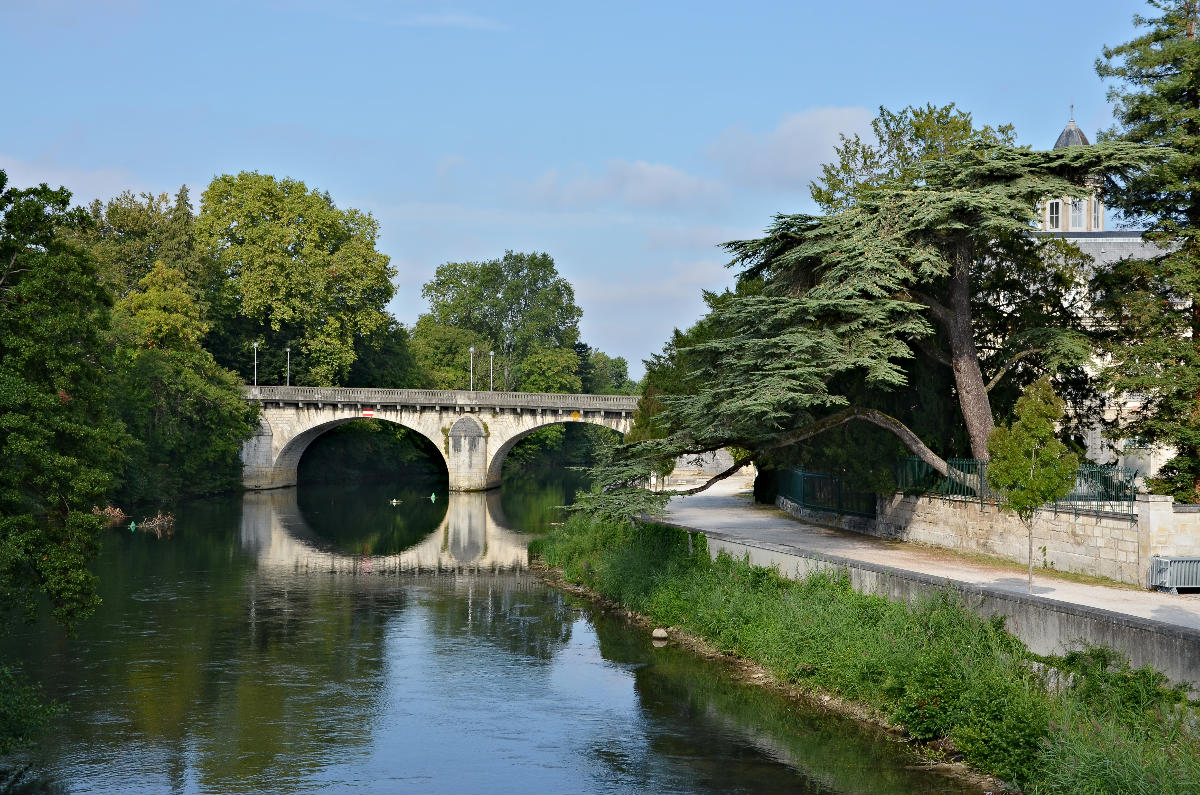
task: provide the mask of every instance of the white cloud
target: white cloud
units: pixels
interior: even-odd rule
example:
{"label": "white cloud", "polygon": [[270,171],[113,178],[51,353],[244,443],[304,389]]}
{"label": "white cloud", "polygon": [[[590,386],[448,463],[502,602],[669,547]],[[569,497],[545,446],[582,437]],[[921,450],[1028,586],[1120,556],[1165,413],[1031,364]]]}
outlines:
{"label": "white cloud", "polygon": [[706,312],[701,290],[720,290],[732,284],[734,274],[717,259],[702,259],[642,268],[636,276],[609,275],[605,278],[575,278],[576,300],[584,310],[581,328],[583,340],[610,354],[624,356],[630,364],[631,377],[641,377],[641,360],[660,350],[675,328],[687,328]]}
{"label": "white cloud", "polygon": [[869,133],[873,112],[861,107],[828,107],[811,109],[788,115],[772,130],[760,134],[741,125],[725,130],[709,148],[709,155],[721,165],[731,182],[757,188],[805,189],[820,172],[820,165],[832,159],[834,147],[839,143],[839,134],[849,135]]}
{"label": "white cloud", "polygon": [[745,230],[727,226],[698,225],[682,226],[668,226],[658,225],[645,231],[646,248],[651,251],[679,252],[684,251],[702,251],[714,252],[725,242],[758,236],[755,230]]}
{"label": "white cloud", "polygon": [[725,188],[717,181],[693,175],[667,164],[615,159],[608,161],[602,174],[579,172],[565,175],[555,168],[545,173],[534,183],[533,196],[538,203],[562,207],[583,207],[614,203],[639,209],[672,210],[718,205],[724,200]]}
{"label": "white cloud", "polygon": [[64,186],[72,191],[74,203],[83,204],[95,199],[108,199],[126,190],[140,193],[148,190],[141,181],[130,172],[123,169],[81,169],[61,164],[47,157],[29,161],[0,153],[0,169],[6,172],[9,186],[21,188],[31,187],[44,182],[53,188]]}

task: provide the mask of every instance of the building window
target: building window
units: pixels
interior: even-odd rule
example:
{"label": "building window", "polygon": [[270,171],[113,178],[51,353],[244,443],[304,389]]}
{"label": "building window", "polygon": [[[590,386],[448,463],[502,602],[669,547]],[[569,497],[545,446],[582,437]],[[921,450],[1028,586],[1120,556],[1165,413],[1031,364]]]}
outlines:
{"label": "building window", "polygon": [[1053,230],[1057,230],[1061,228],[1061,202],[1057,200],[1048,202],[1048,229]]}
{"label": "building window", "polygon": [[1083,230],[1085,222],[1085,201],[1080,199],[1072,199],[1070,206],[1070,228],[1073,230]]}
{"label": "building window", "polygon": [[1102,202],[1094,198],[1092,204],[1092,227],[1093,231],[1103,231],[1103,207]]}

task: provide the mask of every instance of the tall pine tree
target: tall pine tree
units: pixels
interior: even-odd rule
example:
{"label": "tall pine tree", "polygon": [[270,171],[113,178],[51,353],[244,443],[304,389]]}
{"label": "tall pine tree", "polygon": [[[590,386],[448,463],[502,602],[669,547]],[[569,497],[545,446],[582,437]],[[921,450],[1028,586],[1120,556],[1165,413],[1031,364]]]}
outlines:
{"label": "tall pine tree", "polygon": [[1114,435],[1174,447],[1177,453],[1151,487],[1188,501],[1200,501],[1200,306],[1194,298],[1200,285],[1200,44],[1196,39],[1198,0],[1151,0],[1155,16],[1133,18],[1145,33],[1120,47],[1106,47],[1096,66],[1099,76],[1116,81],[1108,93],[1118,124],[1103,137],[1157,145],[1173,153],[1162,162],[1111,187],[1106,198],[1130,220],[1148,224],[1146,239],[1160,244],[1163,254],[1150,260],[1126,260],[1096,274],[1094,285],[1109,364],[1103,375],[1114,393],[1138,393],[1144,396],[1141,411],[1122,420]]}
{"label": "tall pine tree", "polygon": [[[1031,236],[1036,201],[1047,195],[1080,195],[1098,176],[1132,175],[1161,156],[1156,148],[1116,142],[1044,152],[1016,148],[992,135],[978,135],[951,147],[934,146],[908,164],[887,165],[887,151],[875,162],[834,172],[852,174],[859,184],[833,193],[827,216],[779,215],[763,238],[726,244],[744,278],[763,279],[761,294],[735,295],[715,306],[708,319],[721,333],[688,349],[690,391],[663,399],[668,409],[657,421],[669,434],[628,446],[598,479],[610,488],[589,499],[593,511],[614,516],[652,507],[645,495],[623,491],[665,458],[731,446],[749,451],[745,461],[758,461],[849,423],[867,423],[883,429],[940,473],[949,474],[948,462],[913,427],[881,407],[880,395],[908,393],[915,410],[918,396],[906,368],[918,350],[951,373],[947,388],[957,403],[972,458],[988,459],[987,439],[996,423],[989,393],[1019,366],[1041,359],[1045,370],[1054,370],[1052,358],[1077,335],[1063,334],[1065,321],[1075,322],[1067,305],[1077,285],[1045,242]],[[920,109],[915,118],[938,109]]]}

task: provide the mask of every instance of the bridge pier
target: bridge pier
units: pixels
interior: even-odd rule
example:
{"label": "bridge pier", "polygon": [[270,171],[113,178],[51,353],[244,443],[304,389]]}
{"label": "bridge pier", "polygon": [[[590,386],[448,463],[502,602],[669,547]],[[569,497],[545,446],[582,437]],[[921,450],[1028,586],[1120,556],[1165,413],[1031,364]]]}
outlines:
{"label": "bridge pier", "polygon": [[489,432],[481,421],[471,416],[463,416],[454,422],[449,431],[447,439],[448,448],[446,458],[450,491],[461,492],[480,491],[500,486],[499,480],[493,483],[488,483],[488,450]]}
{"label": "bridge pier", "polygon": [[503,461],[510,449],[522,438],[538,428],[571,421],[601,425],[623,434],[630,429],[638,398],[631,396],[614,396],[427,390],[388,390],[297,387],[245,387],[246,399],[261,406],[260,427],[242,447],[243,485],[251,491],[296,486],[298,464],[310,442],[337,425],[364,418],[395,422],[423,435],[442,454],[447,467],[450,491],[482,491],[500,486]]}

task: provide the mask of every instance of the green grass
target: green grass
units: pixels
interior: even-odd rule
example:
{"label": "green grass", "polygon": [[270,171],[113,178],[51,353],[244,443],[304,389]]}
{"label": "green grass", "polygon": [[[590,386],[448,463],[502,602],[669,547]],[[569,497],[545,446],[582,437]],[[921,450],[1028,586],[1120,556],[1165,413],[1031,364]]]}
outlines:
{"label": "green grass", "polygon": [[655,620],[706,639],[721,650],[764,664],[781,680],[872,706],[921,741],[949,738],[973,766],[1034,792],[1200,792],[1200,733],[1196,708],[1152,669],[1133,669],[1108,650],[1088,650],[1050,663],[1075,674],[1072,686],[1051,694],[1031,667],[1034,656],[996,620],[980,619],[948,592],[912,606],[854,592],[846,577],[822,572],[799,581],[784,580],[776,572],[723,556],[711,561],[700,536],[690,556],[685,531],[654,525],[621,526],[598,523],[578,515],[536,543],[535,552],[566,577]]}

